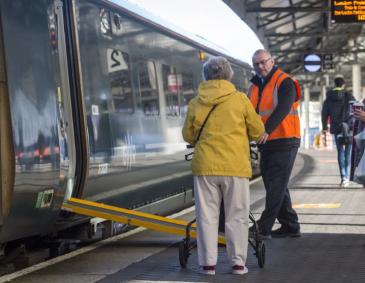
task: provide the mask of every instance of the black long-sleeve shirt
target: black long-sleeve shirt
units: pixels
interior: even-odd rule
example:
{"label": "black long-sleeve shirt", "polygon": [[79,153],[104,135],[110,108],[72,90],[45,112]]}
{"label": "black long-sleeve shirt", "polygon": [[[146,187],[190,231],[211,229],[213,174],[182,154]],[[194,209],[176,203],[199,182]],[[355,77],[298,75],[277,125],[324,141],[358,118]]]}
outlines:
{"label": "black long-sleeve shirt", "polygon": [[[295,85],[291,78],[287,78],[283,80],[278,89],[278,102],[277,106],[266,122],[265,125],[265,131],[269,134],[273,132],[276,128],[282,121],[290,112],[294,102],[297,100],[297,93]],[[300,146],[300,139],[296,138],[284,138],[282,139],[277,139],[268,141],[263,145],[260,146],[260,149],[269,149],[273,148],[277,149],[281,147],[286,148],[289,146]],[[271,78],[274,73],[278,68],[274,67],[263,82],[262,79],[256,75],[251,80],[252,83],[256,85],[259,89],[259,95],[261,95],[266,84]],[[255,110],[258,112],[259,104]]]}
{"label": "black long-sleeve shirt", "polygon": [[350,119],[350,107],[349,102],[356,99],[349,93],[343,89],[339,88],[335,88],[327,92],[326,98],[324,102],[321,115],[322,117],[322,122],[323,130],[327,130],[327,122],[328,116],[330,119],[330,130],[331,134],[339,134],[341,131],[341,123],[346,121],[350,126],[351,129],[352,125],[352,119]]}

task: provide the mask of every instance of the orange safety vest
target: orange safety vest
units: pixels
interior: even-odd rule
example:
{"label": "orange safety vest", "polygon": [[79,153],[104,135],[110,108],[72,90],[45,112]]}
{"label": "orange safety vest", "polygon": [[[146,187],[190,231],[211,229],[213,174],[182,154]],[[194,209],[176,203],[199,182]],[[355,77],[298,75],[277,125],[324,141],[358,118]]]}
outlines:
{"label": "orange safety vest", "polygon": [[[260,103],[259,100],[259,88],[255,85],[251,85],[249,89],[249,97],[251,102],[257,111],[257,105],[259,102],[258,109],[258,113],[265,125],[266,122],[277,106],[278,102],[278,90],[281,84],[286,78],[290,78],[290,76],[282,71],[283,70],[278,69],[274,73],[270,80],[265,86],[262,92]],[[295,102],[294,102],[290,112],[281,122],[268,137],[268,140],[272,140],[284,138],[300,138],[300,121],[298,112],[298,108],[301,95],[300,87],[296,80],[292,79],[296,87],[297,95]],[[286,95],[284,93],[280,95]]]}

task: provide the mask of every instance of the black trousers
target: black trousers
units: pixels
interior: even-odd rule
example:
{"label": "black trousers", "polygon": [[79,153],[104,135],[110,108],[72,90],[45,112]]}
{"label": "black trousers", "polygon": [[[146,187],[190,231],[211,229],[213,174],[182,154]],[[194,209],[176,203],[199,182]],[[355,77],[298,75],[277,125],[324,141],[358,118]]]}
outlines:
{"label": "black trousers", "polygon": [[261,153],[260,167],[263,180],[265,186],[266,194],[265,208],[258,223],[261,234],[270,234],[276,218],[282,226],[293,231],[298,231],[300,227],[297,214],[292,206],[289,190],[287,188],[290,176],[298,150],[298,147],[290,147],[286,149],[274,150],[263,150]]}

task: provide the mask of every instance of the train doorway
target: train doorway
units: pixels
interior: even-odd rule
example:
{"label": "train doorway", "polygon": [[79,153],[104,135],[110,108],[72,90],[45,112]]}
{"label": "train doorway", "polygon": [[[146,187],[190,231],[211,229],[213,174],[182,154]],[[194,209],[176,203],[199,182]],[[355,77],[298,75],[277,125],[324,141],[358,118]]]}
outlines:
{"label": "train doorway", "polygon": [[[57,106],[59,122],[58,130],[59,136],[60,160],[60,170],[61,168],[60,176],[66,186],[65,199],[70,198],[73,193],[75,186],[76,160],[75,138],[74,121],[72,108],[69,75],[68,58],[65,35],[65,30],[63,6],[63,2],[60,0],[55,0],[54,5],[54,32],[55,39],[53,43],[57,45],[58,57],[60,76],[59,86],[57,88]],[[52,20],[50,20],[51,30],[52,33]]]}

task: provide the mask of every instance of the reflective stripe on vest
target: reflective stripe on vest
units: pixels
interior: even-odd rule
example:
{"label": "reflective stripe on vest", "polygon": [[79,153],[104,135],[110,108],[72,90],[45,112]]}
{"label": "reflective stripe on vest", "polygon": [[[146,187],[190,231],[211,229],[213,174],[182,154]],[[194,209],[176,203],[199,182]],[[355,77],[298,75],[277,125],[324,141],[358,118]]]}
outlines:
{"label": "reflective stripe on vest", "polygon": [[284,73],[280,73],[275,83],[272,99],[272,109],[270,110],[266,110],[260,111],[259,109],[259,115],[262,116],[267,116],[271,115],[274,110],[277,106],[278,102],[278,91],[277,82]]}
{"label": "reflective stripe on vest", "polygon": [[[278,90],[281,84],[286,78],[290,78],[290,76],[279,69],[274,72],[274,73],[270,80],[266,84],[263,90],[261,95],[261,99],[259,99],[259,88],[255,85],[251,85],[249,89],[249,97],[255,109],[258,109],[258,113],[261,117],[263,122],[266,123],[267,120],[276,108],[278,104]],[[301,94],[300,93],[300,89],[298,83],[293,79],[292,79],[295,85],[297,93],[297,97],[295,102],[294,102],[290,112],[282,121],[274,131],[269,135],[269,140],[280,138],[300,137],[300,125],[298,107]]]}

